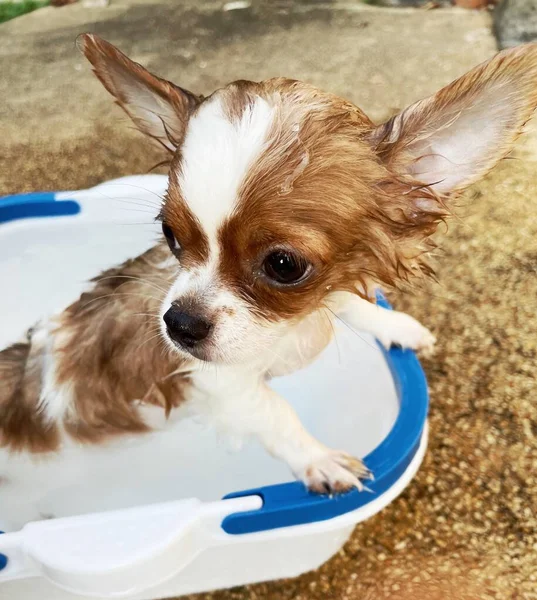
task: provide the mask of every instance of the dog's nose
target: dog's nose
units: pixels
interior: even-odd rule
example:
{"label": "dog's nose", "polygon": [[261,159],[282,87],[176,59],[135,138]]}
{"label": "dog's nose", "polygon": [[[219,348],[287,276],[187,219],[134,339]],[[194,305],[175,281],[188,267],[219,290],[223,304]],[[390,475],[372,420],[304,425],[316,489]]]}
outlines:
{"label": "dog's nose", "polygon": [[205,339],[212,328],[212,324],[197,316],[192,315],[182,311],[179,308],[172,306],[163,316],[170,337],[181,345],[189,349],[194,347],[197,343]]}

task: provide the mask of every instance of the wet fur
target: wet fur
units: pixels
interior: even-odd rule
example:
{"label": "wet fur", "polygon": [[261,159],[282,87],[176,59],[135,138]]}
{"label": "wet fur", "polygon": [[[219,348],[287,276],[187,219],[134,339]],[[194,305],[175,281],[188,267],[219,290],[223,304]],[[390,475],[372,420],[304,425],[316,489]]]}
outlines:
{"label": "wet fur", "polygon": [[[101,442],[110,436],[145,432],[149,429],[138,409],[143,404],[160,406],[166,415],[181,403],[189,385],[187,361],[167,350],[160,336],[158,311],[174,269],[159,266],[168,256],[168,250],[159,245],[140,256],[104,273],[92,280],[92,288],[46,326],[46,344],[40,341],[45,325],[38,325],[28,333],[28,341],[14,345],[0,353],[0,445],[14,451],[47,452],[58,450],[63,434],[82,442]],[[43,406],[57,401],[53,398],[63,387],[68,398],[63,411],[52,419]],[[55,379],[52,388],[43,385],[44,374]]]}

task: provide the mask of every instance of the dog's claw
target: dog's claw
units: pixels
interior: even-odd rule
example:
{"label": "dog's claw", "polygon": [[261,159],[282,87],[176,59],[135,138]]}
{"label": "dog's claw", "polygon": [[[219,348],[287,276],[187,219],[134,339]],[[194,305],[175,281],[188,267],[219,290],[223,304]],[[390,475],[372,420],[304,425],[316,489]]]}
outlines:
{"label": "dog's claw", "polygon": [[360,491],[366,489],[361,480],[373,480],[373,475],[370,470],[366,467],[362,461],[344,452],[329,450],[318,459],[310,464],[304,471],[302,478],[309,490],[316,493],[328,495],[344,493],[356,487]]}
{"label": "dog's claw", "polygon": [[404,313],[394,312],[389,315],[389,319],[383,325],[382,330],[377,333],[377,337],[384,347],[388,349],[393,346],[404,349],[411,349],[416,351],[425,357],[433,356],[436,339],[432,332],[422,325],[412,317]]}

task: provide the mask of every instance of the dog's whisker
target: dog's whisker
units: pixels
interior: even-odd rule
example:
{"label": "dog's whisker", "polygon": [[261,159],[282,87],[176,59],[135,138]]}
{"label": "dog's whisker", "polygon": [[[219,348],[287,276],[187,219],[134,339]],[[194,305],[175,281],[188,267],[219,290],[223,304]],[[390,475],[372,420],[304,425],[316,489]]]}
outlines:
{"label": "dog's whisker", "polygon": [[126,211],[132,213],[139,213],[151,215],[155,214],[154,211],[147,209],[149,210],[144,210],[140,208],[121,207]]}
{"label": "dog's whisker", "polygon": [[279,354],[271,348],[268,346],[267,346],[262,349],[268,351],[269,353],[283,362],[284,362],[284,358]]}
{"label": "dog's whisker", "polygon": [[111,197],[110,200],[112,202],[117,202],[121,204],[133,205],[137,205],[155,209],[159,209],[162,207],[162,203],[157,203],[150,199],[141,198],[137,197]]}
{"label": "dog's whisker", "polygon": [[135,352],[136,352],[140,351],[142,347],[143,347],[150,342],[156,338],[161,336],[161,332],[160,331],[155,334],[141,343],[136,349]]}
{"label": "dog's whisker", "polygon": [[149,207],[158,209],[162,207],[162,203],[157,202],[152,199],[137,197],[121,196],[123,197],[116,197],[111,199],[112,202],[117,202],[127,204],[140,204]]}
{"label": "dog's whisker", "polygon": [[[167,290],[164,289],[157,284],[151,281],[146,278],[138,277],[140,276],[122,275],[112,275],[108,276],[100,277],[94,281],[97,283],[108,280],[113,279],[125,279],[137,281],[141,282],[150,286],[156,289],[164,294],[167,294]],[[124,285],[128,283],[128,282],[120,285]]]}
{"label": "dog's whisker", "polygon": [[336,314],[333,310],[328,307],[326,307],[328,311],[330,311],[334,317],[350,330],[351,332],[359,338],[366,344],[377,351],[381,350],[375,345],[370,344],[367,339],[363,337],[350,325],[340,316]]}
{"label": "dog's whisker", "polygon": [[159,315],[156,313],[148,313],[142,312],[140,313],[129,313],[133,316],[146,316],[159,319]]}
{"label": "dog's whisker", "polygon": [[[158,194],[153,190],[144,187],[139,185],[132,184],[121,182],[123,183],[109,183],[106,185],[111,186],[118,186],[122,187],[125,186],[135,188],[150,193],[160,200],[164,202],[164,197]],[[103,195],[105,195],[102,191]]]}
{"label": "dog's whisker", "polygon": [[[338,357],[338,363],[342,364],[341,363],[341,354],[338,337],[334,325],[333,321],[330,316],[326,313],[326,309],[323,313],[327,320],[331,329],[333,338],[335,341]],[[327,306],[325,304],[324,308],[329,310]]]}
{"label": "dog's whisker", "polygon": [[118,207],[124,210],[129,209],[132,207],[137,207],[141,209],[145,209],[153,214],[158,215],[160,208],[152,205],[145,204],[140,202],[126,201],[121,201],[120,199],[119,203],[123,206]]}
{"label": "dog's whisker", "polygon": [[150,226],[155,228],[156,224],[154,220],[150,222],[127,222],[117,223],[117,225],[126,226]]}
{"label": "dog's whisker", "polygon": [[155,302],[160,302],[160,300],[151,296],[148,296],[144,294],[138,293],[132,293],[124,292],[118,293],[118,291],[107,294],[92,299],[86,303],[81,306],[81,310],[86,308],[93,303],[103,299],[117,297],[141,297],[148,300]]}

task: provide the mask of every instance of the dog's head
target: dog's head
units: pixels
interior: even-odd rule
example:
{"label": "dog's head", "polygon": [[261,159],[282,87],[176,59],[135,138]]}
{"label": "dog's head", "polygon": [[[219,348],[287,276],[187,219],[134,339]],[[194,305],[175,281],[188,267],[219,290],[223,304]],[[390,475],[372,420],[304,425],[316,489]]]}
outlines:
{"label": "dog's head", "polygon": [[165,239],[181,267],[162,310],[166,333],[181,350],[203,360],[234,363],[264,352],[297,322],[326,304],[333,292],[348,291],[372,298],[376,286],[394,287],[430,271],[423,254],[432,246],[430,237],[447,213],[446,201],[483,175],[507,152],[537,103],[537,45],[527,45],[498,55],[432,96],[413,105],[381,126],[376,126],[353,104],[301,82],[281,78],[258,82],[236,81],[204,98],[158,78],[94,35],[83,35],[79,41],[100,80],[141,131],[160,143],[172,155],[168,190],[159,216]]}

